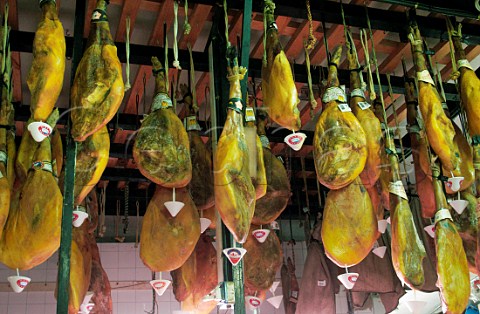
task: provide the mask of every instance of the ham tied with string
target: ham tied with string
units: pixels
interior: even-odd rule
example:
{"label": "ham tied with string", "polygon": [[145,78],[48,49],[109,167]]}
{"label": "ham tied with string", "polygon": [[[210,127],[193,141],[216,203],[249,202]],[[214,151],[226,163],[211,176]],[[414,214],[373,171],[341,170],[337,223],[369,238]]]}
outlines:
{"label": "ham tied with string", "polygon": [[252,223],[258,225],[265,225],[270,223],[277,219],[286,207],[291,194],[289,179],[285,168],[281,161],[271,152],[268,138],[266,136],[265,126],[267,122],[267,116],[265,112],[261,111],[258,114],[257,132],[261,140],[263,152],[263,159],[265,166],[267,185],[266,195],[256,201],[254,216],[253,215]]}
{"label": "ham tied with string", "polygon": [[282,290],[284,297],[283,303],[284,303],[285,314],[295,314],[299,296],[299,285],[296,277],[294,264],[291,258],[289,257],[284,262],[281,269],[281,278]]}
{"label": "ham tied with string", "polygon": [[164,68],[156,57],[152,57],[153,71],[155,78],[155,94],[152,106],[152,112],[143,120],[140,128],[137,134],[133,148],[133,157],[141,173],[147,178],[159,185],[169,188],[181,188],[186,186],[190,181],[192,177],[192,164],[190,152],[190,144],[188,135],[182,123],[173,110],[172,103],[168,95],[167,84]]}
{"label": "ham tied with string", "polygon": [[434,152],[438,155],[443,167],[447,171],[451,171],[458,167],[460,162],[458,157],[459,153],[458,148],[454,141],[455,131],[451,121],[446,115],[442,107],[442,101],[431,77],[427,69],[425,58],[423,54],[423,41],[417,26],[413,26],[409,37],[411,41],[413,51],[413,55],[419,88],[419,108],[422,116],[425,122],[425,127],[429,143]]}
{"label": "ham tied with string", "polygon": [[33,44],[33,57],[32,64],[27,77],[27,84],[31,94],[31,113],[34,120],[39,121],[45,121],[51,113],[62,89],[65,69],[66,55],[66,47],[64,29],[58,17],[55,0],[39,0],[42,11],[42,18],[37,27]]}
{"label": "ham tied with string", "polygon": [[74,81],[71,90],[71,99],[72,109],[71,113],[72,125],[71,133],[75,141],[81,142],[104,126],[113,118],[121,104],[124,96],[124,86],[122,74],[122,67],[117,54],[117,49],[114,43],[111,35],[106,11],[107,9],[108,0],[97,0],[97,5],[92,15],[90,27],[90,31],[85,51],[76,71]]}
{"label": "ham tied with string", "polygon": [[242,109],[244,104],[242,98],[240,83],[246,73],[246,69],[242,67],[238,67],[235,48],[229,48],[228,54],[231,61],[228,70],[229,75],[230,89],[227,118],[217,145],[217,149],[215,154],[214,171],[215,199],[215,205],[224,223],[238,243],[244,243],[248,235],[255,207],[256,195],[256,191],[250,176],[249,165],[249,153],[246,141],[242,115]]}
{"label": "ham tied with string", "polygon": [[332,190],[343,188],[354,181],[364,169],[368,153],[367,148],[367,141],[365,133],[361,125],[346,103],[346,97],[344,91],[339,87],[338,72],[337,68],[340,61],[342,49],[339,45],[333,52],[329,69],[327,88],[323,97],[324,109],[319,118],[316,124],[313,141],[314,147],[314,158],[317,177],[320,183]]}
{"label": "ham tied with string", "polygon": [[446,200],[443,191],[442,183],[438,178],[440,174],[440,168],[437,162],[432,168],[435,197],[438,211],[435,215],[435,244],[437,259],[437,268],[438,280],[437,285],[440,290],[440,295],[442,300],[444,312],[455,314],[462,314],[469,302],[470,290],[470,278],[467,259],[462,243],[462,240],[451,218],[452,209]]}
{"label": "ham tied with string", "polygon": [[264,5],[265,25],[267,26],[266,35],[266,58],[262,65],[262,85],[263,103],[268,109],[268,113],[272,120],[281,126],[294,131],[300,130],[301,125],[300,112],[297,106],[300,103],[290,64],[281,45],[277,27],[275,23],[274,14],[275,4],[270,0],[266,0]]}

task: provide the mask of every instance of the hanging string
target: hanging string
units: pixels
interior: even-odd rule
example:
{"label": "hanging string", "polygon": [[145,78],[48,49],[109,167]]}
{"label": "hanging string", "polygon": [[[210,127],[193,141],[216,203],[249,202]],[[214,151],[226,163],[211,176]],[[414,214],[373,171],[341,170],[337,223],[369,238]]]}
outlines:
{"label": "hanging string", "polygon": [[125,187],[124,191],[125,203],[124,217],[123,222],[124,226],[123,231],[124,234],[127,234],[129,225],[129,181],[127,181]]}
{"label": "hanging string", "polygon": [[315,99],[313,90],[313,86],[310,67],[310,61],[309,52],[311,48],[308,48],[308,42],[305,41],[304,44],[305,57],[307,72],[307,77],[309,92],[309,101],[311,106],[310,111],[310,117],[313,118],[314,114],[314,110],[316,109],[317,105],[316,99]]}
{"label": "hanging string", "polygon": [[[403,143],[399,126],[399,124],[396,107],[395,103],[396,101],[394,98],[389,74],[387,74],[388,90],[389,96],[392,100],[392,104],[391,104],[393,111],[394,119],[396,128],[396,132],[400,143],[401,152],[402,160],[402,164],[404,169],[404,173],[407,174],[406,157],[405,158]],[[409,183],[409,179],[407,175],[407,177],[407,183]],[[387,121],[384,122],[387,124]]]}
{"label": "hanging string", "polygon": [[227,46],[227,51],[231,44],[229,40],[229,30],[228,15],[227,4],[227,0],[223,0],[224,15],[225,25],[225,35]]}
{"label": "hanging string", "polygon": [[[369,97],[371,101],[375,100],[377,96],[374,87],[374,83],[372,71],[371,67],[370,54],[368,46],[368,38],[367,33],[365,29],[361,29],[360,34],[361,44],[364,51],[365,59],[365,64],[367,68],[368,79],[369,81],[368,87],[369,91]],[[372,47],[373,45],[373,39],[372,41]]]}
{"label": "hanging string", "polygon": [[308,38],[306,44],[306,50],[310,50],[313,49],[317,41],[314,35],[313,24],[311,11],[310,4],[310,0],[306,0],[307,16],[309,24],[309,33]]}
{"label": "hanging string", "polygon": [[[368,8],[365,6],[366,15],[368,28],[370,36],[371,42],[373,60],[379,89],[379,94],[382,107],[382,112],[385,124],[386,129],[386,133],[387,143],[391,143],[391,137],[390,133],[388,129],[388,121],[385,108],[385,104],[383,96],[382,88],[378,66],[378,62],[375,49],[373,37],[373,33],[371,27],[371,25],[368,13]],[[365,47],[368,46],[368,40],[365,34]],[[367,59],[368,51],[369,50],[365,50],[365,56]],[[394,151],[394,148],[388,147],[389,151]],[[373,90],[373,76],[371,82]],[[361,45],[364,45],[363,41]],[[370,65],[367,67],[370,68]],[[377,97],[373,98],[374,99]]]}
{"label": "hanging string", "polygon": [[101,190],[100,195],[100,213],[99,222],[98,235],[99,237],[103,237],[106,231],[105,218],[106,195],[106,185],[105,183]]}
{"label": "hanging string", "polygon": [[460,75],[460,73],[457,68],[456,60],[455,55],[455,51],[453,41],[453,36],[456,36],[461,37],[461,24],[459,24],[458,29],[458,31],[455,30],[448,16],[446,16],[446,20],[448,33],[449,44],[450,50],[450,55],[452,66],[452,72],[450,76],[451,79],[456,81]]}
{"label": "hanging string", "polygon": [[168,95],[170,86],[169,85],[169,72],[168,53],[168,38],[165,34],[165,67],[164,65],[165,73],[166,92]]}
{"label": "hanging string", "polygon": [[8,24],[9,8],[8,4],[5,5],[4,22],[4,26],[2,42],[2,57],[1,70],[2,76],[5,72],[6,60],[6,55],[5,53],[7,44],[8,28]]}
{"label": "hanging string", "polygon": [[177,40],[178,26],[178,2],[174,0],[174,26],[173,24],[174,40],[173,46],[174,58],[173,65],[177,70],[181,70],[180,64],[178,60],[178,44]]}
{"label": "hanging string", "polygon": [[126,63],[127,61],[126,68],[126,78],[125,91],[127,91],[131,88],[130,79],[130,21],[130,16],[127,16],[126,21]]}
{"label": "hanging string", "polygon": [[191,30],[191,26],[188,22],[188,0],[185,0],[185,6],[184,4],[185,13],[184,30],[184,35],[188,35],[189,34]]}
{"label": "hanging string", "polygon": [[118,232],[120,221],[120,211],[121,205],[120,200],[117,200],[116,205],[116,214],[114,227],[115,231],[115,240],[122,242],[120,239]]}
{"label": "hanging string", "polygon": [[188,48],[190,61],[190,76],[189,78],[191,86],[192,102],[192,107],[196,113],[198,112],[199,108],[197,101],[195,83],[195,71],[193,59],[192,48],[190,44],[188,44]]}

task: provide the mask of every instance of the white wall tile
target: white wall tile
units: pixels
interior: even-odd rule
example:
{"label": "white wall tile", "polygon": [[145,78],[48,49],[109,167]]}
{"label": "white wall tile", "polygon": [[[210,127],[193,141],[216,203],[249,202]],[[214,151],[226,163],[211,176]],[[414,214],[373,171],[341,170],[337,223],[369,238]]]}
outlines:
{"label": "white wall tile", "polygon": [[11,292],[13,293],[9,293],[9,305],[14,304],[26,304],[27,302],[27,294],[26,292],[22,293],[15,293]]}
{"label": "white wall tile", "polygon": [[27,303],[30,304],[45,304],[46,293],[44,292],[25,292],[27,295]]}
{"label": "white wall tile", "polygon": [[132,268],[136,267],[135,252],[136,251],[121,251],[119,252],[118,253],[118,268]]}
{"label": "white wall tile", "polygon": [[2,307],[1,305],[7,305],[8,303],[9,293],[7,292],[0,292],[0,303],[0,307]]}
{"label": "white wall tile", "polygon": [[135,280],[138,281],[150,281],[152,277],[152,273],[151,272],[148,268],[144,267],[140,267],[135,269]]}
{"label": "white wall tile", "polygon": [[122,303],[122,304],[118,306],[116,313],[117,314],[130,314],[135,313],[136,304],[133,302],[131,303]]}
{"label": "white wall tile", "polygon": [[135,302],[135,293],[134,291],[126,290],[118,290],[117,293],[117,303],[130,303]]}
{"label": "white wall tile", "polygon": [[[45,309],[44,313],[47,314],[52,314],[56,313],[56,304],[45,304]],[[28,314],[30,314],[29,312]]]}
{"label": "white wall tile", "polygon": [[119,269],[118,270],[118,281],[135,281],[135,268],[121,268]]}
{"label": "white wall tile", "polygon": [[8,312],[6,313],[24,314],[26,314],[26,304],[9,304],[8,307]]}
{"label": "white wall tile", "polygon": [[29,313],[41,314],[45,313],[45,304],[28,304],[27,306],[26,313],[31,314]]}

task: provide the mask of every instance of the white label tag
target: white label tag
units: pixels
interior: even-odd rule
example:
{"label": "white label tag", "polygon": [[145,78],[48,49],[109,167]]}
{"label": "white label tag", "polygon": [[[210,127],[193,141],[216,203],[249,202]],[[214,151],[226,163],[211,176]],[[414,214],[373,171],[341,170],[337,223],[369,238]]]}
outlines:
{"label": "white label tag", "polygon": [[0,172],[0,178],[1,180],[4,176],[1,170]]}
{"label": "white label tag", "polygon": [[260,135],[260,140],[262,144],[262,147],[269,148],[270,148],[269,140],[267,136],[265,135]]}
{"label": "white label tag", "polygon": [[359,102],[358,105],[362,110],[365,110],[371,107],[371,105],[367,102]]}
{"label": "white label tag", "polygon": [[325,287],[326,285],[326,280],[320,280],[318,281],[317,282],[317,286],[321,287]]}
{"label": "white label tag", "polygon": [[345,93],[343,89],[339,87],[329,87],[325,92],[323,96],[322,101],[323,103],[327,103],[333,101],[338,101],[342,103],[346,103],[346,97]]}
{"label": "white label tag", "polygon": [[389,185],[389,192],[393,194],[397,195],[405,199],[406,200],[408,200],[402,181],[398,181],[394,182],[390,182]]}
{"label": "white label tag", "polygon": [[465,59],[462,59],[457,61],[457,68],[465,67],[471,70],[473,70],[473,69],[469,62]]}
{"label": "white label tag", "polygon": [[152,111],[154,111],[160,109],[164,109],[168,108],[173,107],[172,102],[170,98],[167,94],[163,93],[158,93],[154,98],[152,106]]}
{"label": "white label tag", "polygon": [[450,211],[447,209],[441,208],[443,209],[438,210],[435,215],[435,223],[436,223],[442,220],[449,219],[452,221],[453,221]]}
{"label": "white label tag", "polygon": [[420,82],[421,81],[431,84],[435,86],[435,84],[428,70],[424,70],[420,72],[417,72],[417,78]]}
{"label": "white label tag", "polygon": [[7,162],[7,153],[4,151],[0,151],[0,162],[2,162],[6,164]]}
{"label": "white label tag", "polygon": [[352,111],[348,104],[344,103],[340,104],[338,104],[338,107],[341,112],[350,112]]}
{"label": "white label tag", "polygon": [[187,131],[190,131],[195,130],[200,131],[201,129],[201,128],[198,124],[196,118],[196,116],[187,116],[185,120],[185,126]]}
{"label": "white label tag", "polygon": [[357,88],[353,90],[350,95],[352,97],[360,97],[365,98],[365,95],[363,90],[359,88]]}
{"label": "white label tag", "polygon": [[255,117],[254,110],[252,107],[247,107],[246,109],[245,116],[245,120],[246,122],[250,122],[255,121]]}

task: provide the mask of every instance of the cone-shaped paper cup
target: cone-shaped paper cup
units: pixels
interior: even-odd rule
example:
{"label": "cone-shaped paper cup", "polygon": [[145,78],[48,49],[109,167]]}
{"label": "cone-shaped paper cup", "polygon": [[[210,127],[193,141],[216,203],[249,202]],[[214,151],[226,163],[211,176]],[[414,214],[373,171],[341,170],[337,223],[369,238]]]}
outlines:
{"label": "cone-shaped paper cup", "polygon": [[278,295],[280,296],[269,297],[271,298],[267,299],[268,302],[277,309],[279,308],[283,298],[283,295]]}
{"label": "cone-shaped paper cup", "polygon": [[150,281],[150,284],[153,288],[156,291],[157,295],[162,296],[168,287],[171,283],[171,281],[169,280],[164,280],[160,279],[158,280],[154,280]]}
{"label": "cone-shaped paper cup", "polygon": [[261,299],[258,298],[254,296],[246,296],[245,298],[245,302],[250,310],[254,310],[260,307],[261,303],[262,303]]}
{"label": "cone-shaped paper cup", "polygon": [[272,285],[269,290],[270,290],[270,292],[274,295],[275,292],[280,283],[280,281],[274,281]]}
{"label": "cone-shaped paper cup", "polygon": [[377,222],[378,226],[378,231],[383,234],[384,233],[385,233],[388,223],[387,220],[383,219]]}
{"label": "cone-shaped paper cup", "polygon": [[357,273],[346,273],[344,274],[338,275],[337,277],[344,286],[345,288],[350,290],[351,289],[353,288],[359,276],[359,274]]}
{"label": "cone-shaped paper cup", "polygon": [[13,291],[17,293],[21,293],[25,288],[31,280],[31,278],[24,276],[10,276],[7,278]]}
{"label": "cone-shaped paper cup", "polygon": [[80,310],[82,314],[86,314],[90,313],[93,309],[95,305],[94,303],[85,303],[80,306]]}
{"label": "cone-shaped paper cup", "polygon": [[406,304],[407,308],[414,314],[422,313],[421,312],[421,311],[425,306],[427,303],[428,302],[424,301],[410,300],[412,301],[407,301]]}
{"label": "cone-shaped paper cup", "polygon": [[454,209],[460,216],[468,205],[468,201],[464,200],[452,200],[448,202]]}
{"label": "cone-shaped paper cup", "polygon": [[252,230],[252,235],[255,237],[258,242],[263,243],[264,243],[268,236],[270,232],[270,230],[268,229],[258,229],[253,231]]}
{"label": "cone-shaped paper cup", "polygon": [[78,210],[74,210],[73,213],[73,222],[72,222],[74,227],[80,227],[86,219],[87,217],[88,219],[88,215],[86,212]]}
{"label": "cone-shaped paper cup", "polygon": [[431,224],[433,225],[431,225],[424,227],[424,229],[430,237],[434,238],[435,236],[435,225]]}
{"label": "cone-shaped paper cup", "polygon": [[307,136],[303,133],[299,132],[297,133],[293,133],[285,137],[284,141],[290,146],[293,150],[298,151],[301,149],[306,137]]}
{"label": "cone-shaped paper cup", "polygon": [[82,304],[86,304],[90,303],[90,301],[94,294],[92,291],[88,291],[85,296],[83,301]]}
{"label": "cone-shaped paper cup", "polygon": [[371,251],[376,255],[381,258],[383,258],[386,252],[387,247],[385,246],[381,246],[376,248]]}
{"label": "cone-shaped paper cup", "polygon": [[227,248],[223,250],[223,252],[227,257],[234,267],[235,266],[240,262],[240,261],[243,257],[247,251],[243,248]]}
{"label": "cone-shaped paper cup", "polygon": [[211,220],[207,218],[202,218],[204,217],[200,218],[201,233],[205,232],[207,230],[211,223]]}
{"label": "cone-shaped paper cup", "polygon": [[462,181],[463,183],[464,177],[450,177],[452,178],[448,178],[447,184],[453,192],[456,192],[460,190],[461,185]]}
{"label": "cone-shaped paper cup", "polygon": [[33,122],[28,125],[28,130],[36,142],[41,142],[47,137],[51,134],[52,130],[51,126],[43,122]]}
{"label": "cone-shaped paper cup", "polygon": [[175,201],[168,201],[164,203],[165,206],[173,218],[174,217],[175,217],[185,205],[183,202]]}

